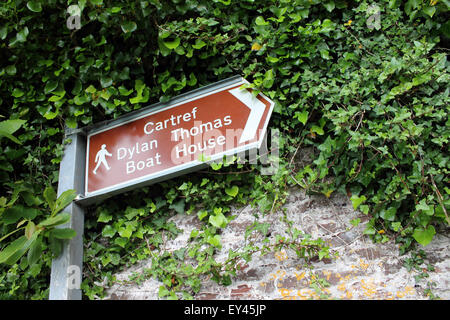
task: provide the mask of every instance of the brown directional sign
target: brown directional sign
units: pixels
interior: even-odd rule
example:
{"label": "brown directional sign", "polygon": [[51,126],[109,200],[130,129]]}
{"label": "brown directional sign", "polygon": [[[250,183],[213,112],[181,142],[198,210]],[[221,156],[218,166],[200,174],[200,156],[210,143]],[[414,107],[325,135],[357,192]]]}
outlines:
{"label": "brown directional sign", "polygon": [[240,88],[247,81],[241,80],[228,85],[222,83],[219,88],[211,86],[206,90],[200,90],[181,101],[150,110],[144,114],[139,114],[136,118],[111,124],[88,133],[87,141],[86,164],[85,197],[106,193],[136,184],[151,181],[168,175],[175,176],[203,164],[205,160],[212,160],[260,146],[273,108],[274,103],[264,95],[259,94],[255,97],[250,90]]}

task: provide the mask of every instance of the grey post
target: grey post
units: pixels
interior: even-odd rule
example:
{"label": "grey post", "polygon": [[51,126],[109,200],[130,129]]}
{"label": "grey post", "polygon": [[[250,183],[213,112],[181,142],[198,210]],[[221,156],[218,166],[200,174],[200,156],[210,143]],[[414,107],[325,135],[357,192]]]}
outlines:
{"label": "grey post", "polygon": [[[81,290],[79,286],[81,282],[83,258],[83,240],[84,218],[84,209],[73,201],[64,211],[71,214],[71,218],[69,222],[61,227],[74,229],[77,234],[73,239],[65,242],[61,255],[52,261],[49,296],[49,300],[81,300]],[[68,189],[75,189],[78,194],[84,194],[84,188],[85,157],[86,143],[86,139],[83,133],[77,133],[67,136],[72,140],[70,144],[66,145],[63,157],[60,166],[58,190],[57,192],[58,196]]]}

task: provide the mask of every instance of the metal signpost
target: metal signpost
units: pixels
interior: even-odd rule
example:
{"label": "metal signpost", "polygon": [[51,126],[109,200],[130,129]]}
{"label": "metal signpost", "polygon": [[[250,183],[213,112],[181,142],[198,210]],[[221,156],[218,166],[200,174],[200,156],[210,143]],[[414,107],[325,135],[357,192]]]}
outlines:
{"label": "metal signpost", "polygon": [[122,117],[94,126],[66,132],[72,142],[66,147],[60,170],[58,194],[70,189],[76,189],[79,195],[75,201],[65,211],[71,213],[71,219],[66,227],[74,228],[78,235],[66,244],[60,257],[53,259],[50,288],[50,299],[81,299],[80,281],[83,255],[82,239],[84,219],[83,207],[105,199],[119,193],[165,180],[203,168],[210,161],[219,160],[227,156],[261,148],[262,143],[273,108],[275,103],[262,94],[254,96],[251,91],[240,87],[248,81],[240,77],[233,77],[179,96],[166,103],[159,103],[128,114]]}

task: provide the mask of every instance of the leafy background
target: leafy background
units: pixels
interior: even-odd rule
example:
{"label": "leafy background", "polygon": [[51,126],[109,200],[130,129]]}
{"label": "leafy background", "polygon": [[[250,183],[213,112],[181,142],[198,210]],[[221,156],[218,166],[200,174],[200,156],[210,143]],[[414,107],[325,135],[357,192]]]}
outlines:
{"label": "leafy background", "polygon": [[[110,119],[201,86],[238,74],[246,78],[254,89],[262,91],[277,103],[269,126],[281,131],[281,160],[278,172],[271,176],[260,176],[261,165],[228,163],[117,197],[115,203],[102,203],[86,213],[84,280],[82,286],[86,298],[100,297],[118,269],[144,258],[153,257],[155,267],[148,274],[165,282],[159,296],[173,298],[192,298],[199,289],[198,275],[212,273],[219,282],[227,284],[231,274],[219,272],[213,257],[214,250],[220,247],[220,230],[233,218],[228,214],[231,205],[252,203],[266,213],[275,210],[284,202],[288,187],[295,186],[329,197],[334,192],[344,192],[351,198],[353,205],[371,218],[365,233],[377,241],[396,239],[403,253],[418,245],[427,245],[436,233],[448,227],[449,193],[448,180],[449,98],[447,54],[449,50],[449,1],[426,0],[332,1],[300,0],[161,0],[127,1],[117,0],[39,1],[6,0],[0,3],[0,238],[0,299],[47,299],[51,258],[58,254],[61,241],[72,236],[69,231],[63,234],[44,228],[49,219],[57,217],[54,191],[65,140],[64,127],[75,128]],[[188,251],[152,255],[166,240],[180,232],[167,219],[175,213],[196,214],[205,224],[193,237],[193,246]],[[315,160],[306,165],[292,160],[301,148],[312,148]],[[68,29],[69,13],[80,13],[81,29]],[[185,256],[195,257],[199,266],[179,265]]]}

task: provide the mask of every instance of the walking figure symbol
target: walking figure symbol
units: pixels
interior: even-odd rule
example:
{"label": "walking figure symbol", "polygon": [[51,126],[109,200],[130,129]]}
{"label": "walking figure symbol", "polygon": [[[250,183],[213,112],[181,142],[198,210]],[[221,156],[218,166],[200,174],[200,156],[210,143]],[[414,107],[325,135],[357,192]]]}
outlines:
{"label": "walking figure symbol", "polygon": [[95,160],[95,164],[96,162],[97,164],[93,172],[95,175],[97,170],[100,166],[102,164],[106,167],[107,171],[111,169],[107,162],[105,157],[107,156],[111,157],[113,155],[106,150],[106,144],[104,144],[100,147],[102,148],[97,152]]}

